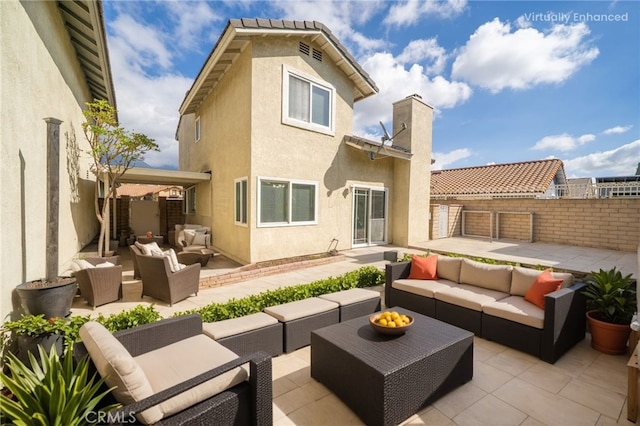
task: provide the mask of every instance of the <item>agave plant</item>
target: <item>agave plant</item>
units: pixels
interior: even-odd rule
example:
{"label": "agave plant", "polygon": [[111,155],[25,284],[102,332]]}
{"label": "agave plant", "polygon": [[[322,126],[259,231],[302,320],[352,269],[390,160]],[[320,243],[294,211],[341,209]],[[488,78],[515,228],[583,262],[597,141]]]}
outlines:
{"label": "agave plant", "polygon": [[619,324],[629,324],[633,316],[637,309],[636,290],[635,285],[631,280],[631,274],[624,276],[615,267],[608,271],[601,269],[597,272],[592,272],[590,277],[586,279],[587,285],[583,293],[587,299],[587,305],[588,309],[598,311],[596,317],[599,320],[610,323]]}
{"label": "agave plant", "polygon": [[[4,395],[0,396],[0,407],[4,417],[3,421],[18,425],[63,425],[72,426],[89,424],[95,417],[96,408],[101,400],[111,389],[99,392],[104,379],[96,380],[96,374],[89,378],[88,356],[86,356],[74,367],[72,352],[68,351],[62,361],[53,347],[49,354],[39,345],[40,362],[33,354],[29,353],[30,368],[11,353],[7,355],[8,374],[0,373],[0,381],[13,394],[13,398]],[[117,406],[100,407],[100,411],[107,412]]]}

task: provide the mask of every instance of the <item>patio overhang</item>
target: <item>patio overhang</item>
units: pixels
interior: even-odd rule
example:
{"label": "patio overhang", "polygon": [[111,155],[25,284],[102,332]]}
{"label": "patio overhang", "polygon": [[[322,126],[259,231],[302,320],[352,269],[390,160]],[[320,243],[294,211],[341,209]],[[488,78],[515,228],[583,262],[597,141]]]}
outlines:
{"label": "patio overhang", "polygon": [[379,158],[391,157],[406,160],[410,160],[413,154],[409,151],[393,145],[386,145],[380,142],[377,142],[354,136],[345,135],[343,140],[346,145],[368,153],[370,159],[373,160]]}
{"label": "patio overhang", "polygon": [[125,172],[123,176],[118,180],[122,183],[135,183],[173,185],[188,186],[203,182],[207,182],[211,180],[211,174],[208,172],[195,172],[137,167],[132,167]]}

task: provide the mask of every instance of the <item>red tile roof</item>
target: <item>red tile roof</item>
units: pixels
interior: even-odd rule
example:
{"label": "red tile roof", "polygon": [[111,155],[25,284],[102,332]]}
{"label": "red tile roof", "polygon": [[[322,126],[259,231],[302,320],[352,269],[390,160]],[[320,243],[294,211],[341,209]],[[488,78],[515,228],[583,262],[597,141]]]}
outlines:
{"label": "red tile roof", "polygon": [[177,187],[174,185],[163,185],[141,184],[123,184],[117,188],[117,195],[119,196],[142,197],[154,194]]}
{"label": "red tile roof", "polygon": [[557,183],[566,183],[566,178],[562,161],[557,159],[543,160],[473,167],[436,171],[432,171],[431,178],[431,197],[448,197],[481,195],[486,196],[495,195],[503,197],[507,195],[520,196],[531,196],[544,193],[553,182],[554,177],[558,176]]}

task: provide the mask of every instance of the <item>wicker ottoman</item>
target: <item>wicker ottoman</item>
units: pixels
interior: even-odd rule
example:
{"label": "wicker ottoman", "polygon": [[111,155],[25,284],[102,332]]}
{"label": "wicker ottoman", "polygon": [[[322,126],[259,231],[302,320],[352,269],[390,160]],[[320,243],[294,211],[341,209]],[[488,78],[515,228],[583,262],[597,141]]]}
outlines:
{"label": "wicker ottoman", "polygon": [[305,299],[265,308],[264,312],[274,317],[283,324],[283,346],[284,352],[289,353],[310,344],[310,331],[339,322],[339,305],[333,302],[315,297]]}
{"label": "wicker ottoman", "polygon": [[211,258],[211,254],[207,253],[193,252],[186,252],[184,251],[177,253],[178,262],[187,265],[191,265],[196,263],[200,263],[201,267],[205,267],[208,263]]}
{"label": "wicker ottoman", "polygon": [[381,300],[380,293],[376,291],[359,288],[355,288],[322,295],[321,294],[320,298],[334,302],[339,304],[340,318],[340,322],[345,321],[365,315],[373,313],[380,310],[381,306]]}
{"label": "wicker ottoman", "polygon": [[344,402],[368,425],[397,425],[427,405],[456,387],[471,380],[473,375],[473,333],[428,317],[400,308],[392,308],[397,311],[414,317],[414,324],[405,334],[395,336],[379,334],[370,326],[368,315],[313,331],[311,335],[311,377],[323,384]]}
{"label": "wicker ottoman", "polygon": [[250,315],[211,323],[203,323],[203,333],[207,335],[234,352],[240,356],[250,354],[259,351],[263,351],[272,356],[276,356],[282,354],[283,348],[283,327],[281,323],[273,317],[264,313],[261,312]]}

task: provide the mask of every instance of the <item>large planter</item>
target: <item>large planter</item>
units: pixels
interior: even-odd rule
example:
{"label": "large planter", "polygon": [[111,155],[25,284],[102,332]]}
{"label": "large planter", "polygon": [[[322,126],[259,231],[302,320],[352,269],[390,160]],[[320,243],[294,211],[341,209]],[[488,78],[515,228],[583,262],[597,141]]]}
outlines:
{"label": "large planter", "polygon": [[592,316],[598,311],[590,311],[586,314],[591,336],[591,346],[595,349],[606,354],[615,355],[625,354],[627,351],[627,344],[631,330],[629,324],[616,324],[600,321]]}
{"label": "large planter", "polygon": [[16,288],[17,292],[20,297],[22,306],[26,314],[35,315],[43,314],[45,318],[59,317],[63,318],[70,315],[70,309],[77,291],[76,279],[71,276],[66,278],[60,278],[54,282],[40,281],[33,281],[20,284]]}
{"label": "large planter", "polygon": [[55,346],[56,352],[59,356],[63,356],[63,347],[64,337],[59,334],[53,334],[49,335],[39,335],[35,336],[21,335],[17,337],[17,352],[16,356],[26,365],[30,365],[28,353],[32,353],[38,361],[40,357],[38,345],[42,346],[48,354],[53,346],[54,348]]}

